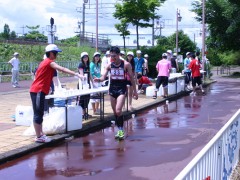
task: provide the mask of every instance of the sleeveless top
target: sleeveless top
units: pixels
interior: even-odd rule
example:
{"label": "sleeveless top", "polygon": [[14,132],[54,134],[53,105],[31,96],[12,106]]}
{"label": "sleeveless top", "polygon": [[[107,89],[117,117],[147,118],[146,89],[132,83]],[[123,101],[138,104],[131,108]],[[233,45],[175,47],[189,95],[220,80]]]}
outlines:
{"label": "sleeveless top", "polygon": [[51,83],[54,75],[55,69],[54,69],[49,65],[54,61],[48,58],[47,58],[41,62],[36,72],[36,76],[35,79],[32,84],[30,88],[30,92],[36,93],[41,92],[43,92],[46,96],[49,92]]}
{"label": "sleeveless top", "polygon": [[110,86],[126,86],[126,73],[124,69],[124,62],[122,59],[120,65],[116,66],[114,62],[111,62],[110,77],[111,78],[110,82]]}

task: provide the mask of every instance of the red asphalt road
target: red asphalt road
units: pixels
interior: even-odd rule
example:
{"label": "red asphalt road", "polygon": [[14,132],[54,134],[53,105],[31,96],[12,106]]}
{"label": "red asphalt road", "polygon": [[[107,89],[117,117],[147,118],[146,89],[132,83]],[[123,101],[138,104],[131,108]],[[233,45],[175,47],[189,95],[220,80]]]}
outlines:
{"label": "red asphalt road", "polygon": [[199,95],[195,97],[187,96],[181,98],[168,104],[163,104],[148,110],[143,111],[134,118],[125,122],[125,130],[127,134],[127,138],[123,141],[115,141],[114,136],[117,129],[113,126],[84,137],[69,140],[57,147],[50,147],[0,166],[0,177],[3,179],[64,179],[119,180],[126,179],[137,180],[141,179],[162,180],[172,180],[209,141],[232,116],[240,107],[239,101],[240,97],[240,85],[239,80],[228,81],[230,80],[219,79],[219,82],[214,83],[206,89],[206,96]]}

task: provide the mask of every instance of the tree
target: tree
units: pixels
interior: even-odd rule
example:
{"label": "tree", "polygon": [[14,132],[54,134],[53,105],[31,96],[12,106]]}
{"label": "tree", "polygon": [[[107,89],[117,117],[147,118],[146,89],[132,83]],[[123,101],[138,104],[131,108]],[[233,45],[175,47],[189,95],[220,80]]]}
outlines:
{"label": "tree", "polygon": [[126,37],[126,36],[130,35],[130,31],[127,30],[128,26],[128,22],[127,24],[126,20],[122,19],[120,24],[115,24],[115,28],[116,28],[119,33],[120,31],[120,36],[124,37],[123,38],[124,44],[124,50],[126,51],[125,43]]}
{"label": "tree", "polygon": [[29,33],[27,34],[26,34],[25,38],[28,39],[36,40],[40,40],[44,41],[47,40],[47,37],[39,32],[38,29],[40,26],[38,25],[36,26],[25,26],[29,29]]}
{"label": "tree", "polygon": [[11,39],[15,39],[17,36],[15,31],[11,31],[10,36]]}
{"label": "tree", "polygon": [[10,29],[8,24],[5,24],[4,26],[4,30],[2,34],[2,37],[5,39],[9,39],[10,35]]}
{"label": "tree", "polygon": [[[239,27],[240,25],[240,1],[236,0],[209,0],[207,1],[206,2],[206,24],[208,24],[208,29],[209,33],[211,36],[211,38],[209,38],[208,44],[207,44],[209,48],[217,48],[217,49],[222,51],[222,52],[226,50],[240,50],[240,45],[239,47],[240,39]],[[191,10],[197,14],[197,15],[196,19],[201,22],[202,20],[202,9],[200,1],[196,1],[192,3],[193,9]]]}
{"label": "tree", "polygon": [[[186,52],[192,52],[196,51],[196,44],[191,40],[187,34],[184,34],[184,33],[181,29],[178,33],[178,41],[180,50],[179,54],[186,54]],[[157,40],[157,44],[165,48],[165,50],[170,49],[174,50],[173,49],[175,48],[176,40],[176,33],[175,33],[168,37],[162,37]]]}
{"label": "tree", "polygon": [[148,27],[152,27],[153,25],[151,21],[153,19],[161,17],[157,15],[156,16],[155,10],[162,5],[160,4],[166,1],[164,0],[124,0],[122,2],[124,3],[120,4],[118,2],[115,6],[116,10],[113,15],[116,19],[120,20],[124,19],[127,23],[131,23],[132,25],[136,27],[137,41],[137,47],[139,50],[139,27],[145,28]]}

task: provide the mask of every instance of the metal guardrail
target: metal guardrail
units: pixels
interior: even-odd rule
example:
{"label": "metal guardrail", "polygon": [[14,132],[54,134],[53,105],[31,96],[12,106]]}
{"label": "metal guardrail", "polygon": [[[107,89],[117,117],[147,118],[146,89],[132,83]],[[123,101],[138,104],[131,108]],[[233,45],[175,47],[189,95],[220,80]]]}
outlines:
{"label": "metal guardrail", "polygon": [[[21,62],[20,65],[20,72],[24,73],[27,72],[32,73],[35,69],[36,68],[38,67],[39,62]],[[77,69],[79,62],[80,61],[58,61],[60,62],[56,62],[60,65],[67,68],[72,69]],[[8,72],[11,72],[11,67],[8,63],[4,62],[0,62],[0,74]]]}
{"label": "metal guardrail", "polygon": [[225,180],[230,179],[233,170],[236,166],[239,161],[240,137],[240,108],[232,117],[211,140],[195,157],[178,175],[174,180]]}

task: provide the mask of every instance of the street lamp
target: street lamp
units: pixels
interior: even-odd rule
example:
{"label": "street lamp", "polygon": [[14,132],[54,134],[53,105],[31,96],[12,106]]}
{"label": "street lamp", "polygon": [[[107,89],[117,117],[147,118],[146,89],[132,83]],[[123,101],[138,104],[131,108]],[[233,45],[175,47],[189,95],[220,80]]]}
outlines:
{"label": "street lamp", "polygon": [[181,22],[182,18],[180,14],[180,10],[177,9],[176,16],[176,52],[178,55],[178,22]]}
{"label": "street lamp", "polygon": [[85,37],[84,39],[85,35],[85,4],[88,3],[88,0],[83,0],[83,5],[82,18],[82,28],[83,28],[82,32],[82,36],[83,44],[85,43]]}
{"label": "street lamp", "polygon": [[[205,0],[202,0],[202,68],[204,71],[205,59],[205,39],[206,33],[205,18]],[[204,78],[204,72],[203,74],[203,80]]]}
{"label": "street lamp", "polygon": [[96,51],[98,51],[98,0],[96,0]]}

